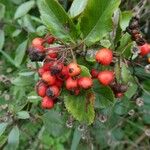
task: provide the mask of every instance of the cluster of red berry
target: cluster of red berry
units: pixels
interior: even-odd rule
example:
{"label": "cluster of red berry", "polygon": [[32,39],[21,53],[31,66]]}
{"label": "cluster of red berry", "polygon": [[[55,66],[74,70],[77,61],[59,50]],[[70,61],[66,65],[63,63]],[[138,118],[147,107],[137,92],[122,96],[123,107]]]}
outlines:
{"label": "cluster of red berry", "polygon": [[[36,86],[36,90],[38,95],[43,98],[42,101],[42,107],[46,109],[54,108],[53,107],[54,105],[57,100],[59,95],[60,95],[63,85],[65,85],[66,89],[75,95],[79,95],[80,91],[83,89],[85,90],[91,88],[93,84],[93,80],[91,79],[95,79],[97,78],[102,85],[106,86],[110,86],[116,97],[121,98],[127,90],[127,86],[119,83],[116,83],[115,79],[115,75],[114,71],[107,70],[99,71],[95,69],[91,69],[91,77],[83,77],[81,74],[82,70],[80,66],[76,62],[72,62],[68,64],[65,64],[65,61],[60,59],[61,49],[63,49],[63,47],[59,47],[60,45],[56,47],[51,47],[51,43],[52,44],[58,40],[52,36],[47,36],[44,38],[37,38],[33,39],[32,43],[29,49],[29,56],[32,61],[43,61],[43,66],[38,69],[38,73],[41,79],[40,80],[37,84]],[[113,54],[112,50],[106,48],[102,48],[96,52],[95,58],[98,63],[102,65],[107,66],[111,64],[113,60]],[[144,56],[150,53],[150,46],[149,44],[145,44],[141,46],[140,47],[140,52],[141,56]]]}

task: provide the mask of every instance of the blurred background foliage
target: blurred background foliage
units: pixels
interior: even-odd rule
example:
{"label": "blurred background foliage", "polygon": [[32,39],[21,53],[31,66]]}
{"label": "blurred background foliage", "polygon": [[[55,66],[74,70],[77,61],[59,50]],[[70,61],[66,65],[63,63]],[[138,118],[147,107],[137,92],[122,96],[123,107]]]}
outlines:
{"label": "blurred background foliage", "polygon": [[[68,115],[63,103],[58,103],[55,110],[43,111],[39,106],[40,99],[34,91],[34,85],[38,80],[38,76],[36,72],[36,68],[38,64],[31,62],[28,57],[26,51],[28,44],[33,37],[38,36],[43,36],[47,31],[46,27],[41,23],[39,11],[37,7],[36,1],[30,0],[0,0],[0,149],[11,150],[17,149],[22,150],[26,149],[31,150],[37,149],[44,150],[76,150],[74,149],[83,150],[94,149],[99,150],[104,149],[110,149],[123,150],[127,148],[130,149],[142,149],[146,150],[150,149],[150,92],[150,75],[145,73],[144,68],[136,68],[136,74],[141,80],[139,86],[132,88],[130,92],[136,92],[133,90],[138,89],[135,95],[136,99],[131,94],[131,102],[124,98],[122,101],[118,101],[113,107],[113,109],[108,108],[106,109],[97,110],[98,115],[95,117],[97,118],[92,126],[87,126],[76,121],[72,121],[72,117]],[[141,16],[141,30],[149,42],[150,40],[150,7],[147,3]],[[139,9],[139,0],[123,0],[120,7],[122,11],[133,10]],[[72,3],[72,0],[59,0],[60,4],[68,11]],[[21,5],[26,2],[26,7]],[[143,92],[140,87],[140,86],[142,86]]]}

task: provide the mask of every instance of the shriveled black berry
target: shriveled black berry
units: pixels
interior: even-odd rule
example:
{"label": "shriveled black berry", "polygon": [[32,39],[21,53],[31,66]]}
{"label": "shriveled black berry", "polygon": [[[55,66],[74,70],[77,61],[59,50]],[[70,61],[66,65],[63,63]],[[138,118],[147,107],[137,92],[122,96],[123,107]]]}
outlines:
{"label": "shriveled black berry", "polygon": [[54,97],[55,96],[53,90],[50,88],[48,88],[46,92],[46,95],[49,97]]}
{"label": "shriveled black berry", "polygon": [[33,48],[29,48],[28,51],[29,57],[31,61],[43,61],[45,58],[45,53],[37,51],[37,50]]}

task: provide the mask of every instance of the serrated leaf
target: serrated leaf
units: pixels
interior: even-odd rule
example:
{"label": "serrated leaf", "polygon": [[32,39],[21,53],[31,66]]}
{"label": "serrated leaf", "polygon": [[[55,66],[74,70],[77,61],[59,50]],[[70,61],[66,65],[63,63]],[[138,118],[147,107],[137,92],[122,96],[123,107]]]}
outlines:
{"label": "serrated leaf", "polygon": [[0,30],[0,50],[2,50],[4,43],[5,39],[5,35],[3,30]]}
{"label": "serrated leaf", "polygon": [[81,76],[91,77],[91,75],[88,68],[82,65],[80,65],[82,71],[81,72]]}
{"label": "serrated leaf", "polygon": [[74,0],[69,11],[71,17],[73,18],[81,14],[84,10],[87,4],[88,0],[81,0],[83,1],[79,0]]}
{"label": "serrated leaf", "polygon": [[28,112],[26,111],[21,111],[17,113],[17,118],[22,119],[26,119],[30,118],[30,116]]}
{"label": "serrated leaf", "polygon": [[5,4],[4,6],[1,2],[0,5],[0,20],[4,18],[5,12]]}
{"label": "serrated leaf", "polygon": [[120,24],[120,26],[123,31],[125,31],[127,27],[129,24],[129,22],[133,15],[131,11],[125,11],[121,13]]}
{"label": "serrated leaf", "polygon": [[51,110],[49,111],[43,115],[43,120],[45,128],[49,133],[51,135],[55,137],[58,137],[67,131],[67,129],[65,125],[65,123],[64,116],[61,116],[57,111]]}
{"label": "serrated leaf", "polygon": [[50,0],[39,0],[38,3],[39,1],[38,5],[43,23],[47,26],[48,30],[57,37],[62,39],[65,40],[69,40],[74,41],[71,39],[77,36],[77,32],[75,27],[72,21],[68,16],[64,9],[62,7],[57,1],[53,0],[49,1]]}
{"label": "serrated leaf", "polygon": [[102,86],[96,79],[94,82],[93,90],[95,94],[96,98],[96,103],[98,103],[98,106],[96,107],[101,108],[105,108],[110,106],[114,104],[114,95],[111,89],[112,88],[110,88],[106,86]]}
{"label": "serrated leaf", "polygon": [[11,150],[16,150],[19,144],[19,130],[17,126],[14,126],[12,130],[10,132],[8,136],[8,149]]}
{"label": "serrated leaf", "polygon": [[28,1],[26,2],[21,4],[17,9],[15,13],[14,19],[17,19],[23,16],[29,12],[35,5],[35,1]]}
{"label": "serrated leaf", "polygon": [[102,0],[89,0],[86,8],[81,18],[80,27],[81,25],[81,30],[83,34],[85,41],[85,42],[87,45],[91,45],[100,40],[107,34],[112,30],[112,16],[114,12],[118,7],[120,3],[120,0],[108,0],[110,1]]}
{"label": "serrated leaf", "polygon": [[16,50],[16,53],[14,61],[15,61],[16,66],[18,66],[18,68],[21,64],[23,60],[26,50],[27,46],[27,42],[29,41],[25,40],[24,42],[20,44]]}
{"label": "serrated leaf", "polygon": [[3,134],[8,124],[9,123],[0,123],[0,136]]}
{"label": "serrated leaf", "polygon": [[65,94],[64,99],[65,105],[69,113],[71,113],[72,116],[77,120],[83,123],[85,123],[89,124],[89,125],[93,123],[95,115],[94,109],[94,105],[95,97],[93,92],[92,91],[86,92],[84,91],[82,94],[81,92],[79,96],[69,95],[71,94],[67,93]]}

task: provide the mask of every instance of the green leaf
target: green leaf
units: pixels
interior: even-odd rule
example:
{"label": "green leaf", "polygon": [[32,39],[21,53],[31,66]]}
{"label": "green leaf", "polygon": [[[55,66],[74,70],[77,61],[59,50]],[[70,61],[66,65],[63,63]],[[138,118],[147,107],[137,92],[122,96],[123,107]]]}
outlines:
{"label": "green leaf", "polygon": [[88,0],[81,0],[83,1],[79,0],[74,0],[69,11],[71,18],[73,18],[81,14],[84,10],[87,4]]}
{"label": "green leaf", "polygon": [[46,0],[39,0],[38,6],[40,11],[42,22],[47,26],[48,30],[57,37],[64,40],[69,40],[74,41],[71,39],[77,36],[77,33],[74,25],[71,19],[70,19],[65,11],[59,3],[55,0],[50,0],[52,1]]}
{"label": "green leaf", "polygon": [[21,111],[17,113],[17,118],[22,119],[26,119],[30,118],[30,116],[28,112],[26,111]]}
{"label": "green leaf", "polygon": [[71,146],[71,150],[77,150],[77,145],[78,147],[81,137],[81,133],[78,129],[77,127],[74,132],[73,138]]}
{"label": "green leaf", "polygon": [[67,93],[65,94],[64,98],[64,102],[67,109],[69,113],[71,113],[72,116],[77,120],[81,122],[89,124],[89,125],[93,123],[95,115],[94,109],[94,105],[95,97],[93,92],[91,91],[89,91],[85,92],[85,90],[82,94],[81,92],[79,96],[77,96],[71,95]]}
{"label": "green leaf", "polygon": [[49,133],[51,135],[55,137],[58,137],[65,133],[67,130],[66,126],[65,125],[64,116],[61,116],[57,111],[51,110],[49,111],[43,115],[43,120],[45,128]]}
{"label": "green leaf", "polygon": [[129,22],[133,15],[131,11],[125,11],[121,13],[120,24],[120,26],[123,31],[125,31],[127,27],[129,24]]}
{"label": "green leaf", "polygon": [[0,136],[3,134],[8,124],[9,123],[0,123]]}
{"label": "green leaf", "polygon": [[19,144],[19,130],[17,126],[14,126],[10,133],[9,132],[8,139],[8,149],[11,150],[16,150]]}
{"label": "green leaf", "polygon": [[88,68],[82,65],[80,65],[82,72],[81,71],[81,76],[91,77],[91,75]]}
{"label": "green leaf", "polygon": [[0,50],[2,50],[4,43],[5,39],[5,35],[3,30],[0,30]]}
{"label": "green leaf", "polygon": [[85,39],[85,43],[88,45],[91,45],[100,40],[105,36],[112,30],[112,16],[114,12],[118,7],[120,3],[120,0],[108,0],[110,1],[102,0],[88,0],[88,3],[86,8],[81,18],[80,27],[81,25],[81,30]]}
{"label": "green leaf", "polygon": [[114,95],[110,87],[104,86],[103,86],[99,83],[100,82],[96,80],[94,81],[94,85],[93,89],[96,97],[96,101],[97,105],[96,107],[101,108],[105,108],[110,106],[114,104]]}
{"label": "green leaf", "polygon": [[21,4],[17,9],[15,13],[14,19],[17,19],[23,16],[29,12],[35,5],[35,1],[30,0],[32,1],[28,1],[26,2]]}
{"label": "green leaf", "polygon": [[5,52],[1,50],[0,49],[0,53],[6,58],[6,60],[16,67],[17,67],[14,60]]}
{"label": "green leaf", "polygon": [[26,50],[28,41],[26,39],[24,42],[20,44],[16,50],[16,53],[14,61],[15,61],[16,66],[18,66],[18,68],[21,64],[23,60]]}
{"label": "green leaf", "polygon": [[4,18],[5,12],[5,4],[4,6],[1,2],[0,5],[0,20]]}

